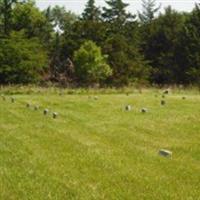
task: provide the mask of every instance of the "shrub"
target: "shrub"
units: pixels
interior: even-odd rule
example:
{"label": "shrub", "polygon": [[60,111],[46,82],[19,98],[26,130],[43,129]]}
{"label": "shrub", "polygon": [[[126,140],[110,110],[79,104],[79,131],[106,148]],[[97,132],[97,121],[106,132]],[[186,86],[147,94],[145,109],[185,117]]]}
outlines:
{"label": "shrub", "polygon": [[81,84],[91,85],[92,84],[93,85],[101,83],[112,74],[112,71],[110,67],[106,62],[106,56],[101,54],[101,48],[97,46],[94,42],[90,41],[86,41],[74,55],[75,71],[76,76]]}

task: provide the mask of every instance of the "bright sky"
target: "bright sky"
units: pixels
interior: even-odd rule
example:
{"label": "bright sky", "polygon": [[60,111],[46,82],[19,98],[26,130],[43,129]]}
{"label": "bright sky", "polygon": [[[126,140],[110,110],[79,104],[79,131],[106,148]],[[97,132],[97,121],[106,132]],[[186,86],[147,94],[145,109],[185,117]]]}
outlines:
{"label": "bright sky", "polygon": [[[43,9],[49,6],[49,5],[54,6],[56,5],[65,6],[66,10],[70,10],[76,13],[80,14],[83,10],[87,1],[88,0],[36,0],[37,5],[42,9]],[[194,7],[195,2],[198,2],[198,0],[157,0],[158,5],[160,3],[161,3],[163,8],[169,5],[170,5],[174,8],[180,11],[191,11]],[[130,4],[128,10],[134,13],[138,12],[137,11],[137,10],[141,10],[141,0],[125,0],[123,1]],[[96,5],[100,6],[104,6],[105,5],[105,1],[103,0],[96,0]]]}

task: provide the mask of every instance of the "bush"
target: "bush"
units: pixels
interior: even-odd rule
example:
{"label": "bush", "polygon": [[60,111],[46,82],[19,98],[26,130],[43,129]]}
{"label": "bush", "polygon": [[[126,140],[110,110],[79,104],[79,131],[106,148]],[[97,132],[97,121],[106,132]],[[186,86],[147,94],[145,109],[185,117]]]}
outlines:
{"label": "bush", "polygon": [[97,46],[94,42],[90,41],[86,41],[74,55],[75,71],[76,76],[81,84],[92,85],[101,83],[112,74],[112,71],[110,67],[106,62],[106,56],[101,54],[101,48]]}

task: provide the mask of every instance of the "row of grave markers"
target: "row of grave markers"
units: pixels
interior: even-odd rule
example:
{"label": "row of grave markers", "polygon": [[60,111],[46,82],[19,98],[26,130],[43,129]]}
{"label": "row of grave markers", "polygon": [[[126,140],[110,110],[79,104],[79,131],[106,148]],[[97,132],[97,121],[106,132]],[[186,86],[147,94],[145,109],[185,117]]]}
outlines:
{"label": "row of grave markers", "polygon": [[[36,111],[40,109],[40,106],[36,105],[35,106],[33,105],[29,104],[31,103],[26,103],[26,107],[29,108],[31,108],[33,106],[34,110]],[[45,108],[47,109],[44,109],[43,113],[44,115],[48,115],[50,113],[49,109]],[[53,119],[56,119],[58,117],[58,113],[57,112],[53,112],[52,115]],[[15,103],[16,99],[14,97],[10,97],[10,99],[11,103]],[[2,99],[5,101],[6,101],[6,97],[3,95],[1,95]]]}
{"label": "row of grave markers", "polygon": [[[125,108],[126,111],[130,111],[132,110],[132,106],[130,105],[126,105]],[[139,111],[141,111],[141,113],[147,113],[148,111],[148,109],[147,108],[143,108]],[[55,120],[58,116],[58,113],[57,112],[53,112],[52,115]],[[168,90],[167,90],[163,92],[162,98],[166,98],[165,97],[165,95],[170,93],[169,92]],[[45,109],[44,109],[43,113],[44,115],[48,115],[49,111],[47,108]],[[160,103],[161,103],[162,106],[166,105],[166,101],[163,99],[162,99]],[[12,103],[16,102],[15,101],[15,98],[13,97],[10,98]],[[34,106],[34,110],[39,110],[40,107],[38,106]],[[26,104],[27,108],[29,108],[32,106],[28,103]],[[6,97],[3,95],[1,95],[3,100],[6,100]],[[97,95],[96,97],[95,95],[94,100],[98,100],[99,99]],[[185,98],[187,97],[182,97],[183,100],[187,99]],[[87,97],[90,99],[91,99],[91,96]],[[156,96],[157,98],[157,95]]]}

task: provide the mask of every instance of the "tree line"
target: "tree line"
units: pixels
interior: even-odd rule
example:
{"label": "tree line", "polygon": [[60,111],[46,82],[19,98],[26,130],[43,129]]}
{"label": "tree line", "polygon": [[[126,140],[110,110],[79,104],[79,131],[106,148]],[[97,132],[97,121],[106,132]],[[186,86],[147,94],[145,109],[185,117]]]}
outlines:
{"label": "tree line", "polygon": [[44,83],[47,81],[59,84],[65,86],[126,86],[137,83],[142,84],[181,84],[185,85],[192,84],[200,85],[200,5],[196,4],[191,12],[179,12],[170,7],[166,7],[163,12],[160,12],[160,7],[155,0],[142,0],[142,10],[135,14],[128,12],[127,9],[129,5],[121,0],[106,0],[106,7],[96,7],[95,0],[88,0],[82,14],[78,15],[59,6],[49,7],[42,11],[37,7],[35,2],[31,0],[0,0],[0,84],[11,84]]}

